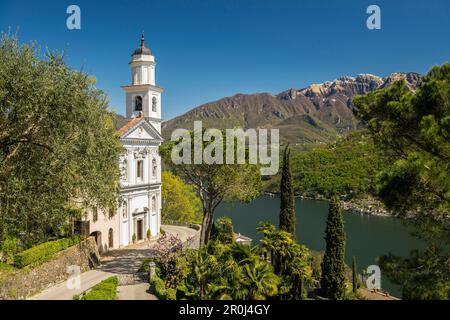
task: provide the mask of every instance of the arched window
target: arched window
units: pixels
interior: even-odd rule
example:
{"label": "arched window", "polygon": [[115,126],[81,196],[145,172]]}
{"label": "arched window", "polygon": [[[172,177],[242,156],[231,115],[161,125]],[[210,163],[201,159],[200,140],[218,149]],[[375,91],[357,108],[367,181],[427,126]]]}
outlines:
{"label": "arched window", "polygon": [[152,212],[156,212],[156,196],[153,196],[152,199]]}
{"label": "arched window", "polygon": [[126,219],[128,215],[127,208],[128,210],[127,206],[127,202],[125,200],[123,203],[122,210],[122,214],[124,219]]}
{"label": "arched window", "polygon": [[152,164],[152,174],[153,178],[156,178],[157,176],[157,160],[154,158],[153,157]]}
{"label": "arched window", "polygon": [[135,99],[135,111],[142,111],[142,97],[140,96],[136,96]]}
{"label": "arched window", "polygon": [[154,97],[152,99],[152,111],[155,112],[157,111],[157,99],[158,98]]}

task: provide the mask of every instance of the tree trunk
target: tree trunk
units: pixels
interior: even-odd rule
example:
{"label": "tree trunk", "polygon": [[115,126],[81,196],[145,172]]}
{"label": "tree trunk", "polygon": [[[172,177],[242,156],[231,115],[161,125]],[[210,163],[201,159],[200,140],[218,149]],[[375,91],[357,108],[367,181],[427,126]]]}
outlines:
{"label": "tree trunk", "polygon": [[209,241],[212,228],[214,220],[213,217],[213,212],[210,210],[205,210],[203,219],[202,223],[202,227],[200,237],[200,246],[206,245]]}

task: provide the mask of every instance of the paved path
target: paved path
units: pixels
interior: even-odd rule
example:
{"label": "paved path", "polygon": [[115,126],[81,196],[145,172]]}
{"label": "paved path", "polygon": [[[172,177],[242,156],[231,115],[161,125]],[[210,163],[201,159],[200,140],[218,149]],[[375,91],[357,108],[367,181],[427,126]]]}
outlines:
{"label": "paved path", "polygon": [[[82,293],[103,280],[111,276],[115,275],[122,279],[136,274],[144,259],[152,255],[152,248],[158,240],[154,239],[152,240],[128,246],[122,249],[114,250],[102,257],[100,266],[96,269],[88,271],[80,275],[81,277],[80,281],[81,285],[80,289],[68,289],[66,281],[49,288],[30,298],[33,300],[72,300],[73,295]],[[155,299],[157,298],[148,292],[149,285],[145,282],[131,285],[118,286],[118,299],[123,300],[130,300]],[[198,244],[198,231],[187,227],[163,225],[162,228],[165,232],[179,237],[184,242],[190,239],[194,238],[194,242],[190,242],[190,247],[196,247]]]}
{"label": "paved path", "polygon": [[118,291],[116,299],[119,300],[159,300],[148,290],[150,289],[148,283],[138,283],[140,284],[130,285],[120,286],[118,287]]}

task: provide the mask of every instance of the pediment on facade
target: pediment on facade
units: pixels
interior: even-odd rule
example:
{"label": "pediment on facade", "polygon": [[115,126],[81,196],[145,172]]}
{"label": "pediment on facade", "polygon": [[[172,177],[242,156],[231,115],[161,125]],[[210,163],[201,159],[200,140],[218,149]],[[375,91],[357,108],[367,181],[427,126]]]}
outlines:
{"label": "pediment on facade", "polygon": [[143,118],[143,119],[130,128],[120,136],[121,139],[131,139],[160,141],[162,143],[163,139],[156,129],[153,126],[150,122]]}

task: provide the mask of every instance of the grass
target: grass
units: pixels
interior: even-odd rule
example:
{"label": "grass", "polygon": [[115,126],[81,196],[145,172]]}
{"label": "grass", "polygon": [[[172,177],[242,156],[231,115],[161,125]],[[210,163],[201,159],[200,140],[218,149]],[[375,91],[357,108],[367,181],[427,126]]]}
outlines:
{"label": "grass", "polygon": [[118,283],[118,279],[115,275],[102,281],[93,287],[88,291],[80,295],[76,295],[72,298],[75,300],[114,300],[116,297]]}

